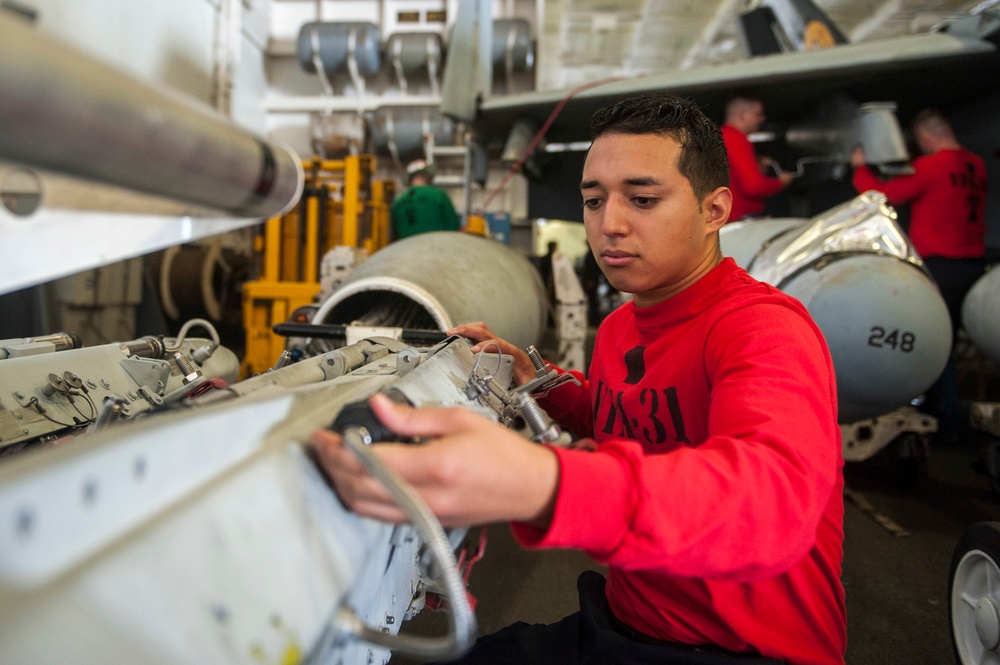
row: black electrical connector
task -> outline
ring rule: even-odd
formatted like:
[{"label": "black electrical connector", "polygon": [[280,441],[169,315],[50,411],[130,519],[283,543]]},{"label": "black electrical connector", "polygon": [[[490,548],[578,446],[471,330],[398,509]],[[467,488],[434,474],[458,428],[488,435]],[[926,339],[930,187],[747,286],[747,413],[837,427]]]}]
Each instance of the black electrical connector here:
[{"label": "black electrical connector", "polygon": [[[364,428],[372,442],[393,441],[403,440],[378,419],[371,408],[369,399],[346,404],[340,411],[329,428],[333,431],[342,433],[349,428]],[[397,403],[411,405],[404,395],[397,390],[388,390],[382,393]]]}]

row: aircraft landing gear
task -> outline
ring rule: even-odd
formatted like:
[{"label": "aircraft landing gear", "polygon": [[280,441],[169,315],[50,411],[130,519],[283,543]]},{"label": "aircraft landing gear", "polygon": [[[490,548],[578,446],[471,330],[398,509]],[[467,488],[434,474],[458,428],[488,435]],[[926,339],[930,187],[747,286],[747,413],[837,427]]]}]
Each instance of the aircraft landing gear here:
[{"label": "aircraft landing gear", "polygon": [[1000,494],[1000,403],[994,402],[989,403],[981,402],[974,402],[970,407],[970,424],[973,429],[987,433],[989,436],[984,445],[983,453],[986,470],[990,478],[993,491]]},{"label": "aircraft landing gear", "polygon": [[1000,522],[981,522],[971,526],[960,540],[953,554],[950,573],[950,618],[952,638],[957,661],[963,665],[1000,661],[1000,562]]},{"label": "aircraft landing gear", "polygon": [[929,474],[930,441],[937,429],[937,422],[935,418],[919,411],[912,406],[907,406],[881,416],[841,426],[844,459],[849,462],[866,460],[888,447],[893,447],[893,455],[897,465],[897,474],[902,484],[912,487]]},{"label": "aircraft landing gear", "polygon": [[909,431],[902,434],[893,442],[895,449],[897,472],[901,484],[906,487],[913,488],[922,480],[928,477],[930,472],[930,443],[932,434]]}]

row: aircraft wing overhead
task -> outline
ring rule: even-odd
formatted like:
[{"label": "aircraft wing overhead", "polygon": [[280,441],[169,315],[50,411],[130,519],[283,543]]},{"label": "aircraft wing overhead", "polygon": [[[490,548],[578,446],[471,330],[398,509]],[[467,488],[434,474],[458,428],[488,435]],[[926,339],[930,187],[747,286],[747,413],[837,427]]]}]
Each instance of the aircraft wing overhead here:
[{"label": "aircraft wing overhead", "polygon": [[[612,81],[584,89],[572,95],[546,135],[547,141],[568,141],[585,139],[586,121],[595,110],[619,98],[640,92],[665,91],[695,99],[710,117],[720,121],[726,99],[736,88],[752,87],[767,104],[769,120],[781,122],[797,119],[804,109],[835,93],[846,93],[861,101],[894,100],[902,111],[925,105],[940,105],[944,99],[957,101],[968,94],[982,94],[984,88],[1000,84],[1000,71],[996,66],[997,48],[988,41],[939,33],[919,35],[804,52],[768,55],[737,62]],[[481,104],[478,126],[486,140],[503,138],[518,119],[531,118],[541,127],[551,112],[572,91],[560,90],[489,98]]]}]

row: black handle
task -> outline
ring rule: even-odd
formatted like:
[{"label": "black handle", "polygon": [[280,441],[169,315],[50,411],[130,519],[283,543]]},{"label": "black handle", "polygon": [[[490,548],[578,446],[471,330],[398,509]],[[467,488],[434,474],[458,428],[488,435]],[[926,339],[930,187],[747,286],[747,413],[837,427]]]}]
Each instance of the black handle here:
[{"label": "black handle", "polygon": [[[371,438],[372,442],[389,441],[398,441],[402,439],[379,420],[371,408],[370,403],[367,399],[346,404],[338,414],[331,425],[330,429],[339,433],[350,427],[365,428]],[[382,393],[397,403],[410,405],[409,401],[399,390],[388,390]]]}]

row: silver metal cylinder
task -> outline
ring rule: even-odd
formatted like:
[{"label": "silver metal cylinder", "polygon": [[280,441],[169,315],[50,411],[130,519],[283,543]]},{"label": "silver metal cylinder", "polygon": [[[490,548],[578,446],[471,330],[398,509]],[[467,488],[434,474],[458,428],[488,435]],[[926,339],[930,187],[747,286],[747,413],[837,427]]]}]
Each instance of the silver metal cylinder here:
[{"label": "silver metal cylinder", "polygon": [[424,155],[425,135],[434,135],[435,146],[448,146],[453,144],[455,139],[455,124],[448,118],[442,115],[437,108],[429,107],[381,106],[372,114],[371,138],[376,151],[380,153],[396,153],[404,162]]},{"label": "silver metal cylinder", "polygon": [[803,303],[826,339],[835,368],[840,422],[849,423],[882,415],[905,405],[932,385],[944,366],[950,350],[951,329],[946,308],[938,290],[895,221],[895,211],[887,206],[883,195],[871,191],[808,220],[766,220],[726,225],[720,233],[721,247],[755,278],[768,283]]},{"label": "silver metal cylinder", "polygon": [[360,76],[369,76],[379,71],[381,65],[380,42],[380,33],[378,27],[372,23],[358,22],[308,22],[301,27],[297,41],[297,55],[301,67],[308,73],[317,73],[316,60],[321,63],[326,74],[331,75],[348,72],[353,59]]},{"label": "silver metal cylinder", "polygon": [[442,54],[444,49],[440,35],[426,32],[413,32],[391,34],[386,43],[386,52],[396,68],[407,75],[419,72],[427,73],[433,67],[438,67],[443,60]]},{"label": "silver metal cylinder", "polygon": [[83,345],[79,337],[74,333],[70,331],[64,331],[47,335],[38,336],[24,340],[30,342],[48,342],[54,345],[56,351],[61,351],[81,348]]},{"label": "silver metal cylinder", "polygon": [[860,106],[858,114],[858,125],[859,137],[864,149],[866,159],[869,164],[890,164],[910,161],[903,134],[895,115],[896,107],[895,102],[870,102]]},{"label": "silver metal cylinder", "polygon": [[745,269],[749,267],[763,250],[786,233],[796,234],[809,222],[800,218],[777,218],[746,221],[738,221],[727,223],[720,231],[720,244],[724,255],[733,258],[737,264]]},{"label": "silver metal cylinder", "polygon": [[538,131],[538,125],[532,120],[528,118],[521,118],[515,122],[506,140],[501,156],[501,163],[505,166],[509,167],[519,162],[525,152],[532,143]]},{"label": "silver metal cylinder", "polygon": [[[390,244],[355,268],[341,286],[317,311],[312,323],[348,324],[359,320],[375,325],[446,331],[457,324],[483,321],[499,336],[522,348],[538,342],[545,326],[547,305],[545,290],[538,273],[525,257],[502,243],[459,232],[433,232],[410,237]],[[376,322],[370,318],[373,313],[381,317]]]},{"label": "silver metal cylinder", "polygon": [[534,48],[530,25],[525,19],[494,19],[492,48],[493,66],[502,69],[509,68],[517,72],[527,71],[533,68],[534,62]]},{"label": "silver metal cylinder", "polygon": [[151,336],[145,336],[138,339],[121,343],[120,347],[127,357],[136,356],[155,359],[162,359],[165,355],[165,350],[162,338]]},{"label": "silver metal cylinder", "polygon": [[1000,362],[1000,336],[997,331],[1000,327],[1000,269],[994,268],[987,272],[975,282],[966,295],[962,308],[962,325],[975,346],[996,362]]},{"label": "silver metal cylinder", "polygon": [[211,207],[244,217],[268,217],[281,214],[297,202],[304,182],[300,159],[289,150],[265,140],[209,109],[179,96],[170,95],[41,34],[29,26],[0,14],[0,127],[0,159]]},{"label": "silver metal cylinder", "polygon": [[931,386],[944,368],[951,346],[951,329],[946,308],[932,280],[914,265],[890,256],[871,254],[858,254],[834,261],[820,268],[805,270],[789,280],[782,290],[801,301],[824,334],[835,366],[840,423],[847,423],[878,416],[904,406]]}]

